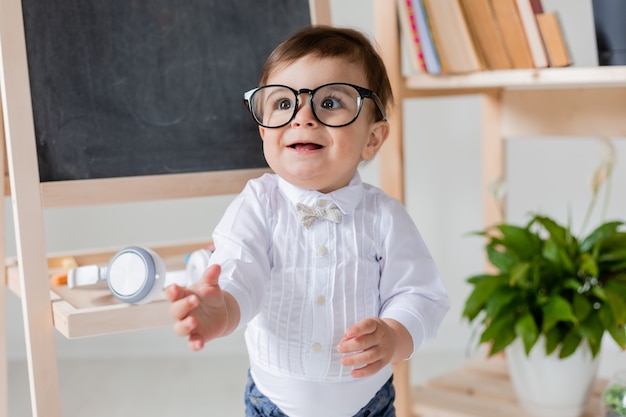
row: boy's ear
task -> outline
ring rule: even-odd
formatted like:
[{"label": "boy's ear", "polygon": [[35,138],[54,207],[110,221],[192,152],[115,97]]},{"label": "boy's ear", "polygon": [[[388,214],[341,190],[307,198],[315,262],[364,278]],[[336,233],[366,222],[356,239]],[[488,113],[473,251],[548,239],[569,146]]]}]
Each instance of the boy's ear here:
[{"label": "boy's ear", "polygon": [[363,160],[371,160],[374,158],[389,135],[390,127],[388,122],[382,120],[377,122],[376,122],[371,126],[369,136],[369,140],[366,146],[363,150],[362,155]]}]

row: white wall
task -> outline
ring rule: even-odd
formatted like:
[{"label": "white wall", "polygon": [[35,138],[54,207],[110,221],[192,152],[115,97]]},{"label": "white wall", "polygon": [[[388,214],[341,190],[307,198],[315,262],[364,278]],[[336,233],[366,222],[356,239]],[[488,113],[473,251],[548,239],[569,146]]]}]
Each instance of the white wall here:
[{"label": "white wall", "polygon": [[[438,339],[424,347],[423,351],[450,351],[462,354],[468,348],[471,332],[467,323],[461,321],[462,306],[469,289],[465,282],[466,277],[481,271],[483,256],[480,240],[465,235],[482,227],[478,101],[475,96],[435,98],[406,101],[405,132],[407,207],[427,241],[451,296],[453,307],[443,324]],[[177,202],[109,206],[100,208],[58,209],[46,212],[47,245],[50,252],[80,247],[118,246],[134,243],[204,238],[208,236],[231,196]],[[509,219],[522,222],[529,211],[541,210],[566,221],[570,211],[575,225],[580,223],[589,198],[588,176],[600,160],[599,147],[593,140],[542,140],[527,138],[508,142]],[[58,356],[189,355],[183,342],[174,336],[169,327],[132,333],[70,341],[58,336],[57,345]],[[358,27],[371,34],[373,26],[371,0],[334,0],[333,11],[336,25]],[[8,298],[9,322],[9,358],[24,358],[23,332],[19,302],[11,294]],[[626,217],[624,157],[626,149],[623,142],[618,144],[618,159],[610,211],[612,217]],[[229,338],[211,343],[201,355],[245,353],[240,333]],[[576,55],[584,62],[594,61],[585,39],[569,44],[576,47]],[[363,170],[364,180],[378,185],[378,163],[374,162]],[[626,367],[624,357],[613,357],[602,365],[608,370],[617,366]],[[10,254],[15,253],[10,216],[7,225],[7,246]],[[589,27],[582,7],[578,27]],[[556,4],[559,0],[544,0],[546,5]],[[590,4],[590,0],[577,0],[577,4]]]}]

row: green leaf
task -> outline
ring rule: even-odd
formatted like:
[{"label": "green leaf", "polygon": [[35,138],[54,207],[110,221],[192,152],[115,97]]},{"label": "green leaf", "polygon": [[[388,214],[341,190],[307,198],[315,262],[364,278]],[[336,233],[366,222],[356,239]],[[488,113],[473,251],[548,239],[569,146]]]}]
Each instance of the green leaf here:
[{"label": "green leaf", "polygon": [[570,331],[565,337],[562,344],[562,347],[559,353],[559,357],[562,359],[567,357],[574,353],[574,352],[579,346],[582,339],[580,335],[573,331]]},{"label": "green leaf", "polygon": [[599,309],[598,315],[603,327],[607,330],[613,339],[622,349],[626,349],[626,331],[624,326],[618,326],[614,317],[611,307],[605,304]]},{"label": "green leaf", "polygon": [[544,258],[550,262],[556,270],[560,271],[564,271],[568,273],[574,273],[574,266],[572,261],[568,255],[566,249],[558,244],[556,240],[551,238],[551,239],[546,240],[544,246],[542,254]]},{"label": "green leaf", "polygon": [[521,260],[528,260],[540,251],[541,247],[541,241],[538,236],[537,236],[525,228],[508,224],[504,224],[497,226],[502,235],[501,238],[502,244],[510,252],[516,255]]},{"label": "green leaf", "polygon": [[485,312],[487,317],[497,317],[503,311],[515,309],[512,305],[512,303],[519,298],[519,290],[508,286],[498,288],[486,302]]},{"label": "green leaf", "polygon": [[497,249],[491,246],[487,246],[486,249],[487,257],[490,263],[502,273],[506,273],[517,263],[517,259],[511,256],[506,252]]},{"label": "green leaf", "polygon": [[573,312],[570,304],[562,297],[557,295],[550,298],[546,304],[542,306],[543,318],[542,332],[547,332],[555,325],[559,322],[570,322],[577,323],[577,320]]},{"label": "green leaf", "polygon": [[592,305],[590,301],[585,297],[581,294],[575,293],[573,300],[573,306],[574,314],[579,322],[581,322],[587,318],[589,314],[592,310]]},{"label": "green leaf", "polygon": [[546,354],[550,354],[555,351],[564,336],[564,332],[560,328],[555,326],[551,330],[546,333]]},{"label": "green leaf", "polygon": [[490,353],[491,355],[500,352],[514,340],[516,336],[514,330],[515,317],[512,311],[508,313],[500,316],[492,320],[481,335],[480,339],[480,343],[492,342]]},{"label": "green leaf", "polygon": [[534,345],[538,339],[539,335],[539,331],[534,319],[531,313],[527,312],[520,317],[515,324],[515,334],[523,340],[526,355],[528,355]]},{"label": "green leaf", "polygon": [[526,262],[522,262],[513,266],[510,271],[510,285],[516,285],[525,288],[528,286],[529,281],[528,277],[528,273],[530,269],[530,263]]},{"label": "green leaf", "polygon": [[610,306],[617,325],[622,326],[626,323],[626,300],[620,290],[618,284],[613,284],[610,282],[604,287],[604,291],[606,295],[608,305]]},{"label": "green leaf", "polygon": [[467,318],[470,322],[474,320],[478,314],[482,311],[485,306],[487,301],[491,298],[492,294],[500,287],[507,284],[506,278],[490,275],[481,275],[470,278],[471,282],[474,284],[474,288],[467,299],[463,311],[462,316]]},{"label": "green leaf", "polygon": [[582,241],[580,245],[580,249],[582,252],[586,252],[590,250],[596,245],[600,243],[605,240],[611,236],[615,235],[619,226],[620,226],[624,223],[620,221],[614,221],[602,224],[593,231]]},{"label": "green leaf", "polygon": [[594,357],[599,351],[601,346],[602,341],[602,337],[604,333],[605,329],[598,315],[590,315],[585,321],[581,323],[578,332],[580,335],[586,339],[592,352]]},{"label": "green leaf", "polygon": [[622,262],[626,261],[626,247],[618,247],[616,248],[606,248],[598,258],[598,262],[605,262],[603,263],[612,262],[618,262],[618,261]]},{"label": "green leaf", "polygon": [[536,222],[542,225],[546,229],[553,240],[560,246],[567,246],[571,243],[572,237],[569,229],[562,226],[557,223],[553,220],[551,218],[539,215],[535,215],[531,221],[531,222]]},{"label": "green leaf", "polygon": [[582,253],[581,256],[581,262],[579,267],[579,271],[583,273],[587,276],[598,277],[600,273],[599,272],[599,267],[597,262],[595,258],[588,253]]}]

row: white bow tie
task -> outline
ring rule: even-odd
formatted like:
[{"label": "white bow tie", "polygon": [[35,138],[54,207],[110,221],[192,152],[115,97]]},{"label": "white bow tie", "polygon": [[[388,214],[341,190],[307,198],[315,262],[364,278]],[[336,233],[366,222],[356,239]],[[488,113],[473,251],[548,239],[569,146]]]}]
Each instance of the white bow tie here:
[{"label": "white bow tie", "polygon": [[342,215],[341,211],[336,204],[332,204],[327,207],[313,207],[300,203],[299,202],[296,206],[298,217],[305,228],[310,228],[317,219],[325,219],[334,223],[338,223],[342,220]]}]

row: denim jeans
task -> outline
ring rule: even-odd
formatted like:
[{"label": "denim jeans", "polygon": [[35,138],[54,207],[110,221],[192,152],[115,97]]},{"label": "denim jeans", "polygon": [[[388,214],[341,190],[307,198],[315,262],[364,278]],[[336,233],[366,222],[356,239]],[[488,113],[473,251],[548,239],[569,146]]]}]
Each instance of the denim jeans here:
[{"label": "denim jeans", "polygon": [[[269,399],[258,390],[254,381],[248,372],[248,381],[245,394],[246,417],[288,417]],[[354,417],[395,417],[395,410],[394,406],[395,394],[395,390],[392,382],[394,377],[391,377],[376,394]]]}]

